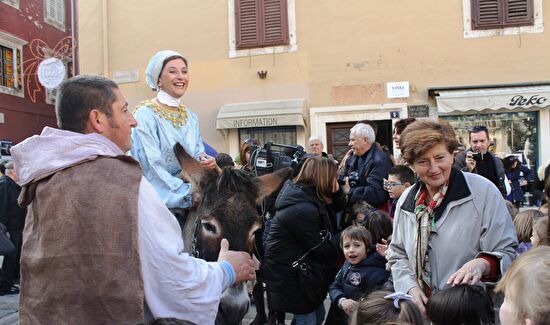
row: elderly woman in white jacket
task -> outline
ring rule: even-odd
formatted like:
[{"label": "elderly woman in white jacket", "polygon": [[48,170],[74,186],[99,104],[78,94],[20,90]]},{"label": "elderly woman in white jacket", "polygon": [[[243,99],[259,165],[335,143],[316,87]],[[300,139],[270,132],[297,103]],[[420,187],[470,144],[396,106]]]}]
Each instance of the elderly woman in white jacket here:
[{"label": "elderly woman in white jacket", "polygon": [[453,152],[457,146],[456,135],[448,123],[423,120],[409,125],[402,133],[400,143],[403,158],[413,167],[419,177],[419,181],[403,193],[396,207],[393,236],[390,248],[389,261],[392,265],[392,272],[396,291],[409,293],[419,308],[424,312],[424,305],[430,295],[446,286],[464,283],[476,284],[480,281],[494,281],[500,275],[504,273],[514,259],[517,242],[514,226],[501,194],[494,184],[479,175],[463,172],[453,168]]}]

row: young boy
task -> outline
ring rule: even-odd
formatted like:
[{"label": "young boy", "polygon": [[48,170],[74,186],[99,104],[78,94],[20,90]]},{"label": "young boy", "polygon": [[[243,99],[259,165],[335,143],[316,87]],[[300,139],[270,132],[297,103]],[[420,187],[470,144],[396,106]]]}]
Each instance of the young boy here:
[{"label": "young boy", "polygon": [[415,175],[411,168],[404,165],[397,165],[391,169],[389,173],[388,180],[384,179],[384,189],[388,192],[390,197],[389,214],[391,219],[393,220],[396,203],[401,195],[405,190],[407,188],[413,185],[415,181]]},{"label": "young boy", "polygon": [[335,323],[348,324],[348,318],[357,306],[358,302],[362,295],[377,289],[381,287],[389,277],[389,273],[385,268],[386,259],[374,251],[370,250],[372,242],[372,237],[368,230],[362,226],[352,226],[348,227],[341,233],[340,244],[345,256],[346,260],[329,289],[329,293],[332,303],[331,310],[334,314],[333,319]]}]

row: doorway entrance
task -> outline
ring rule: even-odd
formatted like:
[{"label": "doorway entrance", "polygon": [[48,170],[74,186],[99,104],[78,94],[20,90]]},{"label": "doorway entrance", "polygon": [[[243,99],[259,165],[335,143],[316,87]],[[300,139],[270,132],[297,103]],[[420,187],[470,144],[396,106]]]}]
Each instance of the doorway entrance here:
[{"label": "doorway entrance", "polygon": [[[334,158],[341,161],[346,153],[349,149],[349,140],[350,130],[357,122],[342,122],[338,123],[326,123],[327,137],[327,152],[332,153]],[[386,120],[375,120],[370,122],[378,128],[376,137],[376,141],[382,145],[386,145],[393,155],[392,130],[392,119]]]}]

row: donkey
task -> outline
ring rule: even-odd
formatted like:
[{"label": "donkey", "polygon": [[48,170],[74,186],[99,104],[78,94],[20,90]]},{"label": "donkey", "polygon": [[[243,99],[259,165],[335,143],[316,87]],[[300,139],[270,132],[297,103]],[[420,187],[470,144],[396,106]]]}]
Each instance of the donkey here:
[{"label": "donkey", "polygon": [[[258,177],[252,177],[239,170],[224,168],[220,174],[204,166],[187,154],[180,144],[175,144],[174,150],[182,168],[182,176],[192,183],[194,207],[189,214],[184,227],[183,238],[186,251],[195,256],[210,261],[216,261],[219,253],[221,238],[227,238],[230,244],[230,249],[253,254],[255,232],[262,227],[262,221],[256,207],[264,198],[279,188],[284,180],[289,178],[292,174],[292,168],[281,169],[273,173]],[[223,292],[216,320],[216,325],[233,324],[240,324],[248,310],[250,302],[244,284],[239,284],[231,287]]]}]

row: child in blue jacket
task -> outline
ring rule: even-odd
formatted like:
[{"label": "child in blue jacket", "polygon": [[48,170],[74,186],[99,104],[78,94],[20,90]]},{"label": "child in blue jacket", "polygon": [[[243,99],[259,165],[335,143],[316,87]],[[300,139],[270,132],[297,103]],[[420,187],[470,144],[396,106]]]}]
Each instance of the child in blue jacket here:
[{"label": "child in blue jacket", "polygon": [[333,305],[338,307],[341,324],[347,324],[349,315],[357,308],[358,300],[364,295],[379,288],[385,283],[389,276],[389,272],[385,268],[387,260],[373,249],[371,251],[372,237],[368,230],[362,226],[349,226],[341,234],[340,242],[346,261],[336,276],[335,280],[329,289],[329,294]]}]

